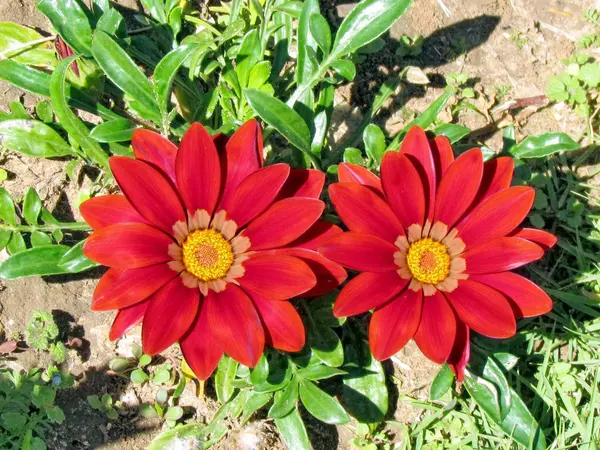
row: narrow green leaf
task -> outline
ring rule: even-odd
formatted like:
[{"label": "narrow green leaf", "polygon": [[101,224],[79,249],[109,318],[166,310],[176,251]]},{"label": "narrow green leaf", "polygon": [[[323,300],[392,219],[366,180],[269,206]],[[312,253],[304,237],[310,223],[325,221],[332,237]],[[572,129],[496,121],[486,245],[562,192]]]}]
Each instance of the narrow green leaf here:
[{"label": "narrow green leaf", "polygon": [[339,375],[343,375],[347,373],[346,371],[337,368],[331,367],[321,364],[314,364],[302,369],[298,371],[298,375],[303,378],[310,380],[318,380],[330,378]]},{"label": "narrow green leaf", "polygon": [[92,30],[87,16],[77,0],[36,0],[36,8],[46,16],[51,22],[53,27],[61,36],[67,44],[71,46],[74,50],[87,56],[91,56],[91,52]]},{"label": "narrow green leaf", "polygon": [[305,80],[309,79],[313,73],[314,67],[307,55],[307,47],[316,52],[317,47],[317,43],[310,30],[310,19],[311,15],[319,13],[319,4],[318,0],[305,0],[303,4],[298,23],[297,37],[298,43],[298,51],[295,76],[297,85],[300,85]]},{"label": "narrow green leaf", "polygon": [[248,86],[248,82],[251,69],[259,62],[262,56],[261,53],[261,47],[257,30],[252,30],[245,35],[240,46],[240,49],[236,58],[236,65],[235,70],[240,86],[243,88]]},{"label": "narrow green leaf", "polygon": [[407,9],[411,5],[411,0],[364,0],[357,5],[346,17],[338,29],[332,51],[332,55],[336,58],[353,52],[377,38],[389,29],[394,23]]},{"label": "narrow green leaf", "polygon": [[160,23],[166,23],[167,19],[163,1],[159,0],[141,0],[144,7],[152,17]]},{"label": "narrow green leaf", "polygon": [[130,141],[133,134],[137,126],[133,124],[127,119],[118,119],[105,122],[98,125],[91,130],[89,136],[99,142],[108,143]]},{"label": "narrow green leaf", "polygon": [[30,187],[27,192],[24,199],[23,208],[23,215],[29,224],[34,225],[38,224],[38,218],[41,212],[42,206],[42,202],[39,196],[35,190]]},{"label": "narrow green leaf", "polygon": [[502,419],[498,397],[498,391],[494,384],[481,377],[479,377],[473,374],[469,374],[463,384],[471,396],[481,408],[492,420],[498,424],[500,424]]},{"label": "narrow green leaf", "polygon": [[61,274],[66,272],[58,264],[60,260],[69,248],[69,247],[61,245],[51,245],[28,249],[15,254],[5,261],[0,264],[0,278],[7,280],[11,280],[23,277],[32,276],[44,276],[48,275]]},{"label": "narrow green leaf", "polygon": [[0,219],[9,224],[15,226],[17,222],[16,221],[16,214],[13,200],[8,192],[5,188],[0,187]]},{"label": "narrow green leaf", "polygon": [[294,408],[289,414],[281,418],[276,418],[275,423],[281,438],[286,447],[291,450],[310,450],[311,448],[306,429],[299,412],[297,408]]},{"label": "narrow green leaf", "polygon": [[294,18],[299,18],[303,7],[303,2],[301,1],[292,0],[287,2],[286,2],[276,6],[273,8],[277,11],[280,11]]},{"label": "narrow green leaf", "polygon": [[566,134],[559,132],[551,132],[533,136],[529,136],[519,143],[515,145],[510,149],[510,153],[517,158],[536,158],[545,157],[561,151],[571,151],[579,149],[580,145]]},{"label": "narrow green leaf", "polygon": [[58,264],[65,272],[74,273],[78,273],[98,266],[98,263],[91,260],[83,253],[83,248],[86,240],[83,240],[78,243],[67,251],[60,260]]},{"label": "narrow green leaf", "polygon": [[242,426],[247,422],[254,413],[266,405],[270,401],[273,396],[273,393],[263,393],[253,392],[248,401],[244,404],[243,409],[243,414],[240,422]]},{"label": "narrow green leaf", "polygon": [[268,416],[271,418],[279,419],[284,417],[289,414],[292,410],[296,408],[299,392],[299,385],[297,379],[294,378],[284,389],[276,392],[275,395],[275,399],[273,404],[269,411]]},{"label": "narrow green leaf", "polygon": [[89,130],[81,120],[73,112],[68,105],[66,97],[66,82],[65,77],[69,66],[76,57],[70,57],[60,62],[57,66],[51,77],[50,88],[51,100],[55,113],[61,124],[69,134],[69,136],[85,153],[90,160],[100,165],[109,170],[108,161],[108,157],[97,142],[89,137]]},{"label": "narrow green leaf", "polygon": [[152,120],[157,123],[161,123],[159,111],[159,108],[153,87],[147,76],[143,73],[126,52],[119,45],[116,41],[103,31],[96,30],[92,43],[92,53],[98,64],[106,74],[110,80],[128,95],[134,102],[137,110],[146,118]]},{"label": "narrow green leaf", "polygon": [[444,364],[438,371],[431,385],[429,395],[431,400],[434,401],[440,399],[447,391],[451,389],[455,377],[453,372],[447,364]]},{"label": "narrow green leaf", "polygon": [[77,156],[77,154],[65,140],[53,129],[42,122],[30,120],[15,119],[0,122],[0,145],[9,150],[18,152],[28,156],[49,158],[63,156]]},{"label": "narrow green leaf", "polygon": [[253,385],[257,385],[265,381],[269,374],[269,365],[265,354],[263,354],[260,359],[256,366],[252,370],[249,379]]},{"label": "narrow green leaf", "polygon": [[[1,79],[19,88],[34,94],[49,98],[50,94],[49,84],[51,76],[46,73],[11,60],[0,60],[0,79]],[[106,120],[122,118],[101,104],[90,98],[79,90],[73,87],[68,85],[66,94],[70,105],[75,108],[80,109],[101,117]]]},{"label": "narrow green leaf", "polygon": [[194,51],[198,47],[198,44],[182,45],[165,55],[157,65],[154,72],[154,82],[160,110],[163,115],[163,123],[168,114],[172,85],[178,71],[185,61]]},{"label": "narrow green leaf", "polygon": [[233,382],[238,366],[238,362],[231,358],[225,355],[220,361],[215,376],[215,388],[219,402],[224,403],[228,401],[233,396],[234,390]]},{"label": "narrow green leaf", "polygon": [[30,46],[25,44],[42,39],[41,35],[32,29],[12,22],[0,22],[0,52],[6,57],[23,64],[47,67],[53,67],[56,63],[55,53],[51,43],[47,41]]},{"label": "narrow green leaf", "polygon": [[309,153],[311,148],[310,132],[307,125],[298,113],[281,101],[261,91],[253,89],[246,89],[245,94],[251,107],[265,122],[274,128],[293,145],[304,152]]},{"label": "narrow green leaf", "polygon": [[501,416],[503,419],[511,408],[511,396],[510,387],[506,378],[500,367],[495,363],[493,359],[488,357],[485,363],[483,371],[483,375],[486,379],[494,384],[498,391],[498,397],[500,408]]},{"label": "narrow green leaf", "polygon": [[110,35],[121,36],[126,36],[126,30],[124,18],[116,9],[112,8],[108,8],[100,18],[97,23],[96,28],[101,30],[105,32]]},{"label": "narrow green leaf", "polygon": [[303,404],[311,415],[324,422],[330,424],[344,424],[349,422],[350,418],[340,404],[325,392],[316,386],[313,382],[303,379],[300,383],[299,394]]},{"label": "narrow green leaf", "polygon": [[331,31],[328,23],[326,19],[319,13],[314,13],[310,15],[309,22],[309,27],[311,34],[314,38],[318,45],[321,49],[325,57],[328,55],[331,49]]},{"label": "narrow green leaf", "polygon": [[370,124],[364,129],[363,138],[367,155],[379,166],[386,148],[385,136],[381,128],[374,124]]},{"label": "narrow green leaf", "polygon": [[514,125],[510,125],[505,128],[503,135],[503,147],[502,152],[506,153],[510,152],[513,147],[516,143],[516,131]]},{"label": "narrow green leaf", "polygon": [[444,136],[448,138],[451,144],[453,144],[469,134],[471,130],[468,128],[460,125],[447,123],[437,126],[432,132],[437,136]]}]

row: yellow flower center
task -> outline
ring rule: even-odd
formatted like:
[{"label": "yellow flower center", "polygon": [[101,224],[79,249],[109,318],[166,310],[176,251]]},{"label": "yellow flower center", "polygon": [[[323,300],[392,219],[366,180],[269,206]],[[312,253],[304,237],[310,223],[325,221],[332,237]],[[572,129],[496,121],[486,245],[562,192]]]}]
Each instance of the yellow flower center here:
[{"label": "yellow flower center", "polygon": [[406,258],[408,267],[414,278],[418,281],[422,283],[436,284],[445,279],[449,273],[451,260],[447,250],[446,246],[430,238],[426,238],[415,242],[410,245]]},{"label": "yellow flower center", "polygon": [[187,271],[203,281],[208,281],[220,279],[226,275],[234,261],[234,254],[230,243],[223,237],[221,233],[213,229],[195,230],[189,234],[182,247],[183,255],[183,262]]}]

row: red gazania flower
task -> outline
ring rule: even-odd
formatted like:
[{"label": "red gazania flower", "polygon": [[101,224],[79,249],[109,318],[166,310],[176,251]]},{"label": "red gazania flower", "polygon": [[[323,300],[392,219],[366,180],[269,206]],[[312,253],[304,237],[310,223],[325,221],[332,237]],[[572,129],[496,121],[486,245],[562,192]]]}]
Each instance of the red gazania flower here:
[{"label": "red gazania flower", "polygon": [[124,195],[106,195],[89,200],[81,206],[82,215],[94,230],[85,245],[84,252],[91,259],[110,268],[98,283],[91,303],[94,310],[119,310],[109,334],[114,341],[142,320],[142,343],[145,354],[154,355],[178,341],[186,360],[200,379],[208,379],[224,352],[246,366],[254,366],[260,358],[265,343],[285,351],[299,351],[305,343],[305,332],[299,315],[287,300],[298,295],[320,295],[338,286],[346,277],[342,267],[327,260],[316,251],[326,238],[342,233],[338,227],[318,220],[325,205],[318,199],[324,183],[324,173],[312,170],[292,170],[285,163],[263,167],[261,131],[255,120],[243,125],[229,140],[220,135],[213,139],[200,124],[193,124],[184,136],[179,148],[157,134],[146,130],[135,131],[132,141],[135,158],[111,157],[110,166]]},{"label": "red gazania flower", "polygon": [[535,190],[529,187],[510,187],[514,167],[512,158],[502,157],[484,163],[480,149],[469,150],[455,160],[449,141],[443,136],[430,142],[421,128],[413,127],[406,135],[400,152],[386,152],[381,165],[381,180],[366,169],[350,164],[340,164],[339,182],[330,186],[329,195],[340,217],[350,231],[330,238],[318,251],[326,257],[360,273],[343,288],[334,306],[334,314],[339,317],[351,316],[374,309],[369,328],[369,341],[373,355],[381,361],[401,350],[412,337],[426,357],[437,363],[448,362],[462,381],[470,351],[469,336],[470,330],[492,338],[508,338],[516,333],[515,318],[537,316],[552,309],[552,300],[534,283],[510,271],[542,257],[545,250],[556,244],[556,237],[543,231],[519,227],[533,205]]}]

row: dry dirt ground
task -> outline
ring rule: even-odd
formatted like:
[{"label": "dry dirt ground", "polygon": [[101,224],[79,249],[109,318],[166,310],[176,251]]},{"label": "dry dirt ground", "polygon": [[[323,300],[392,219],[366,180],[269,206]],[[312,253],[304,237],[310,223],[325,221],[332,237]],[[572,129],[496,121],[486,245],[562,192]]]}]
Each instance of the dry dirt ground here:
[{"label": "dry dirt ground", "polygon": [[[386,105],[378,120],[389,131],[399,130],[413,114],[424,110],[430,102],[443,92],[444,76],[455,71],[468,74],[477,92],[480,109],[487,111],[496,100],[494,91],[501,86],[508,86],[507,100],[543,94],[548,77],[562,70],[561,59],[568,58],[574,50],[574,41],[589,30],[581,18],[586,9],[600,6],[591,0],[416,0],[411,8],[391,30],[384,50],[368,58],[358,69],[358,79],[337,91],[336,134],[339,141],[362,119],[360,109],[368,105],[382,82],[408,64],[422,68],[433,83],[427,87],[413,85],[403,87]],[[143,449],[157,430],[157,423],[136,420],[136,403],[153,398],[150,389],[134,389],[121,379],[106,373],[108,360],[116,354],[116,345],[106,340],[113,314],[92,312],[89,308],[90,298],[101,269],[73,279],[55,277],[27,279],[7,282],[0,280],[0,321],[9,337],[21,334],[33,309],[50,310],[71,329],[71,334],[82,338],[85,345],[83,355],[71,355],[68,368],[79,379],[75,389],[63,392],[58,401],[68,415],[65,424],[53,431],[49,445],[50,449]],[[9,174],[9,178],[1,184],[17,199],[30,187],[36,188],[48,208],[57,210],[63,219],[80,219],[75,203],[77,194],[69,188],[64,161],[26,158],[9,152],[0,156],[0,164]],[[419,421],[420,412],[397,400],[402,394],[424,398],[436,369],[412,344],[387,363],[388,370],[394,373],[393,402],[394,409],[389,418],[402,422]],[[554,130],[568,131],[576,135],[582,128],[577,119],[557,108],[545,108],[517,124],[518,136]],[[0,21],[11,21],[47,30],[48,25],[44,17],[34,10],[34,0],[0,0]],[[86,395],[106,393],[123,399],[129,406],[122,419],[112,424],[87,404]],[[322,427],[310,426],[310,432],[321,449],[350,448],[347,441],[353,437],[351,427]],[[220,448],[247,448],[240,437],[257,434],[263,448],[280,448],[281,444],[273,442],[273,434],[268,423],[257,421],[244,431],[235,433]],[[423,52],[413,59],[401,61],[394,53],[401,35],[425,37]],[[332,23],[337,26],[354,3],[322,0],[321,5]],[[214,401],[200,402],[188,388],[183,403],[197,408],[199,420],[210,418],[216,406]],[[21,91],[0,82],[0,108],[6,110],[9,102],[23,95]],[[477,137],[495,149],[499,149],[501,131],[485,128]],[[460,115],[460,121],[475,130],[487,126],[487,120],[471,112]],[[19,357],[25,367],[49,362],[37,360],[42,357],[29,350]],[[139,331],[118,345],[124,349],[139,337]],[[25,106],[35,105],[35,99],[25,95]],[[117,2],[135,7],[135,0]],[[177,358],[176,353],[164,355],[166,359]]]}]

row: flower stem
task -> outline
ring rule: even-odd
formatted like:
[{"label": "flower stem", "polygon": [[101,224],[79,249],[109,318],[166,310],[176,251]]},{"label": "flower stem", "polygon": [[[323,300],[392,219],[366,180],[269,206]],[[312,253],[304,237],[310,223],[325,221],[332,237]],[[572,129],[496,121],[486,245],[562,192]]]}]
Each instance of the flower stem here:
[{"label": "flower stem", "polygon": [[0,231],[23,232],[31,232],[35,231],[46,232],[52,232],[58,230],[90,231],[93,229],[85,222],[72,222],[70,223],[49,224],[43,225],[20,225],[0,224]]}]

